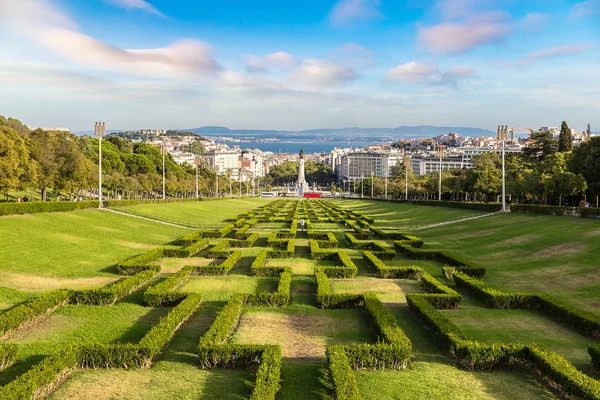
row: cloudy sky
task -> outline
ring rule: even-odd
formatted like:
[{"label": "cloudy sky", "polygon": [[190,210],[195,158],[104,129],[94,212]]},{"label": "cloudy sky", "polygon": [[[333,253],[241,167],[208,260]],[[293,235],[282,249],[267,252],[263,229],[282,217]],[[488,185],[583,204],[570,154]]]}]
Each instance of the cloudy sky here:
[{"label": "cloudy sky", "polygon": [[353,126],[384,127],[420,124],[474,126],[495,130],[497,124],[523,127],[556,126],[564,119],[578,131],[591,122],[593,130],[600,130],[600,0],[301,0],[0,0],[0,114],[13,116],[35,126],[68,126],[76,130],[90,130],[97,119],[106,121],[108,129],[177,128],[217,125],[233,128],[300,129]]}]

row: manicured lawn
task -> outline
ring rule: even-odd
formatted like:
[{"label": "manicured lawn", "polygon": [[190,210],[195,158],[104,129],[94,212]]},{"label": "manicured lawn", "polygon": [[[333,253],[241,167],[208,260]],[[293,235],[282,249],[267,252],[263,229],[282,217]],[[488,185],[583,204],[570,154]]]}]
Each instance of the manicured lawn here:
[{"label": "manicured lawn", "polygon": [[600,270],[598,262],[598,249],[600,249],[600,220],[574,218],[517,214],[505,214],[434,228],[414,232],[425,240],[427,249],[446,249],[469,258],[485,266],[487,271],[483,280],[495,288],[507,291],[519,291],[545,293],[569,303],[600,315]]},{"label": "manicured lawn", "polygon": [[229,275],[225,276],[219,276],[193,277],[178,290],[186,292],[201,292],[203,301],[226,301],[235,293],[247,293],[254,294],[260,292],[271,292],[276,290],[278,281],[274,278],[266,278],[252,277],[241,275]]},{"label": "manicured lawn", "polygon": [[418,282],[409,280],[384,279],[363,277],[358,277],[355,279],[330,279],[331,290],[335,293],[356,293],[356,294],[368,292],[375,293],[380,300],[385,303],[406,303],[406,294],[417,293],[423,292]]},{"label": "manicured lawn", "polygon": [[223,226],[225,224],[224,220],[231,218],[260,206],[267,204],[273,200],[269,199],[255,198],[244,198],[240,199],[225,199],[217,201],[169,203],[170,204],[141,204],[120,208],[120,210],[143,216],[168,222],[178,223],[186,226],[211,228]]},{"label": "manicured lawn", "polygon": [[250,308],[244,312],[240,324],[233,337],[233,342],[248,344],[278,344],[282,346],[284,357],[301,359],[306,358],[324,357],[327,346],[335,344],[372,343],[376,338],[364,312],[358,309],[336,310],[321,310],[311,306],[295,304],[286,308],[280,309]]},{"label": "manicured lawn", "polygon": [[336,199],[330,201],[334,204],[346,209],[368,215],[375,219],[375,227],[387,227],[401,230],[419,227],[485,214],[485,212],[444,207],[426,206],[365,200],[356,200]]},{"label": "manicured lawn", "polygon": [[423,399],[466,400],[502,400],[525,399],[557,399],[534,379],[520,373],[511,373],[498,371],[490,372],[475,372],[461,370],[453,366],[441,363],[425,362],[416,362],[410,369],[403,371],[361,371],[356,373],[361,393],[366,399],[381,400],[398,400],[402,399],[411,400]]},{"label": "manicured lawn", "polygon": [[470,339],[488,343],[514,343],[541,344],[549,350],[559,353],[570,361],[581,370],[589,374],[594,373],[586,347],[594,341],[537,313],[526,310],[500,310],[490,309],[474,306],[464,305],[458,310],[445,310],[441,311],[458,325],[462,333]]},{"label": "manicured lawn", "polygon": [[168,243],[188,233],[187,229],[177,228],[99,210],[86,210],[60,213],[46,213],[18,216],[4,216],[0,218],[0,271],[3,275],[0,285],[25,290],[45,290],[60,287],[85,287],[106,285],[107,281],[89,281],[85,280],[71,284],[66,279],[75,279],[112,276],[115,271],[112,266],[124,259]]}]

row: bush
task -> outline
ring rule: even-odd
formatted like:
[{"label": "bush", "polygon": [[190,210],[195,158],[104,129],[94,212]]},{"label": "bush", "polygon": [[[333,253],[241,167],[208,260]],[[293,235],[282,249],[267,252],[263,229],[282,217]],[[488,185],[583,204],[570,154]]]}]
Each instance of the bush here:
[{"label": "bush", "polygon": [[367,250],[363,252],[363,259],[377,271],[377,277],[385,279],[418,279],[419,275],[424,271],[419,267],[415,266],[401,267],[388,267],[372,252]]},{"label": "bush", "polygon": [[25,372],[4,386],[0,386],[0,399],[6,400],[39,398],[43,393],[47,393],[54,383],[66,375],[77,366],[80,356],[78,349],[75,347],[69,347],[60,350],[48,356]]},{"label": "bush", "polygon": [[319,267],[315,269],[315,280],[317,287],[317,302],[319,307],[327,309],[330,308],[334,309],[337,308],[355,308],[364,304],[364,296],[355,294],[343,293],[335,294],[331,292],[331,290],[328,277],[324,270],[324,267]]},{"label": "bush", "polygon": [[345,350],[345,346],[333,345],[335,346],[329,346],[326,353],[329,366],[329,373],[333,387],[335,400],[362,400],[363,398],[360,393],[355,376],[351,368],[350,363]]},{"label": "bush", "polygon": [[230,240],[223,240],[208,251],[207,257],[215,259],[227,258],[232,252],[232,250],[230,250],[231,244]]},{"label": "bush", "polygon": [[200,338],[199,347],[199,351],[201,362],[205,359],[204,352],[208,347],[216,345],[221,345],[227,341],[239,322],[244,302],[244,294],[234,294],[216,317],[215,320],[207,332]]},{"label": "bush", "polygon": [[455,283],[458,288],[462,288],[477,298],[483,301],[490,307],[500,309],[523,308],[524,303],[531,295],[511,293],[506,293],[490,288],[483,282],[470,277],[465,274],[460,272],[453,273]]},{"label": "bush", "polygon": [[238,229],[234,235],[237,239],[241,239],[246,238],[247,233],[249,230],[250,229],[250,225],[247,224]]},{"label": "bush", "polygon": [[156,271],[148,270],[123,279],[99,289],[81,290],[72,290],[70,296],[70,302],[77,304],[90,305],[111,305],[123,298],[147,283],[156,275]]},{"label": "bush", "polygon": [[460,339],[464,338],[455,324],[444,315],[437,311],[424,295],[407,295],[406,297],[409,307],[423,322],[440,344],[449,349],[452,349],[452,346],[455,339]]},{"label": "bush", "polygon": [[219,265],[214,265],[198,266],[194,268],[194,275],[202,275],[206,276],[211,275],[226,275],[235,265],[241,258],[242,252],[238,250],[230,252],[229,256]]},{"label": "bush", "polygon": [[525,307],[532,310],[543,313],[547,316],[560,322],[565,323],[582,333],[596,339],[600,338],[600,318],[596,315],[564,303],[545,295],[533,295],[528,298]]},{"label": "bush", "polygon": [[184,255],[185,253],[185,258],[191,257],[195,255],[209,246],[209,240],[207,239],[203,239],[191,244],[183,249]]},{"label": "bush", "polygon": [[29,214],[47,212],[62,212],[87,209],[92,208],[99,208],[99,201],[81,201],[75,202],[65,201],[39,202],[30,202],[22,203],[10,202],[0,203],[0,216],[19,214]]},{"label": "bush", "polygon": [[280,388],[282,351],[280,346],[270,345],[264,347],[256,374],[255,386],[250,397],[250,400],[275,400],[277,394]]},{"label": "bush", "polygon": [[7,368],[15,362],[18,349],[17,345],[13,343],[4,342],[0,342],[0,371],[1,371]]},{"label": "bush", "polygon": [[476,210],[490,212],[497,212],[501,210],[501,203],[472,203],[468,202],[446,201],[411,200],[409,201],[403,200],[394,200],[376,199],[372,199],[374,200],[391,202],[398,203],[406,203],[418,205],[438,206],[443,207],[466,209]]},{"label": "bush", "polygon": [[[157,265],[152,265],[152,263],[162,258],[164,250],[160,248],[156,248],[148,251],[147,252],[130,258],[117,264],[118,273],[122,275],[134,275],[143,271],[153,270],[158,273],[161,268]],[[195,243],[193,241],[189,244]]]},{"label": "bush", "polygon": [[30,300],[7,311],[0,315],[0,337],[10,331],[18,328],[27,323],[68,303],[70,296],[70,291],[63,289],[59,289],[41,295]]},{"label": "bush", "polygon": [[592,360],[592,364],[593,364],[595,368],[600,370],[600,345],[598,344],[593,344],[588,347],[588,352]]},{"label": "bush", "polygon": [[253,306],[282,307],[287,306],[290,300],[292,273],[290,269],[285,269],[280,275],[277,291],[273,293],[267,292],[262,292],[255,294],[247,294],[245,297],[245,304]]},{"label": "bush", "polygon": [[449,309],[456,308],[460,302],[462,298],[460,294],[439,282],[439,281],[427,273],[423,272],[420,276],[420,281],[425,291],[436,294],[424,297],[436,308]]},{"label": "bush", "polygon": [[194,271],[194,267],[190,266],[186,266],[176,273],[170,276],[162,282],[148,288],[143,295],[143,299],[145,304],[152,307],[157,307],[161,305],[175,304],[178,303],[188,295],[187,293],[179,292],[175,291],[176,288],[180,286],[188,280]]},{"label": "bush", "polygon": [[512,204],[510,208],[511,212],[528,213],[558,216],[573,216],[585,218],[600,218],[600,209],[596,208],[574,207],[557,206],[547,205],[519,204]]},{"label": "bush", "polygon": [[321,248],[326,249],[330,249],[337,248],[339,243],[334,234],[328,231],[325,235],[326,239],[324,240],[317,240],[320,249]]}]

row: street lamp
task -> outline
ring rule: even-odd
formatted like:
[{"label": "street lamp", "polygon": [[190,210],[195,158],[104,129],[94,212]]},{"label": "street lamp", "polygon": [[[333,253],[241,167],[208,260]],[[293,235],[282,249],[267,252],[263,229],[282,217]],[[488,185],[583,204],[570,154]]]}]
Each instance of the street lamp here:
[{"label": "street lamp", "polygon": [[505,171],[505,142],[506,141],[502,140],[502,210],[503,212],[507,211],[506,208],[506,192]]},{"label": "street lamp", "polygon": [[371,199],[373,198],[374,192],[374,172],[372,168],[371,170]]},{"label": "street lamp", "polygon": [[389,165],[385,165],[384,169],[385,179],[385,198],[387,201],[388,195],[388,179],[389,169]]},{"label": "street lamp", "polygon": [[405,198],[408,202],[408,175],[409,159],[408,155],[405,154],[404,158],[405,166]]},{"label": "street lamp", "polygon": [[364,174],[361,174],[361,200],[364,196]]},{"label": "street lamp", "polygon": [[162,164],[162,199],[164,200],[166,197],[166,193],[165,186],[166,188],[165,172],[166,168],[165,167],[165,158],[166,148],[166,144],[163,140],[162,146],[161,144]]},{"label": "street lamp", "polygon": [[443,149],[440,145],[439,147],[439,151],[438,149],[440,161],[439,162],[439,195],[438,200],[441,201],[442,199],[442,165]]},{"label": "street lamp", "polygon": [[196,198],[199,198],[199,176],[198,178],[199,172],[199,166],[201,162],[200,158],[196,157],[195,160],[195,168],[196,172],[195,183],[195,192]]},{"label": "street lamp", "polygon": [[105,134],[105,122],[95,122],[95,135],[99,140],[99,190],[98,194],[99,202],[99,208],[103,208],[102,187],[102,138]]}]

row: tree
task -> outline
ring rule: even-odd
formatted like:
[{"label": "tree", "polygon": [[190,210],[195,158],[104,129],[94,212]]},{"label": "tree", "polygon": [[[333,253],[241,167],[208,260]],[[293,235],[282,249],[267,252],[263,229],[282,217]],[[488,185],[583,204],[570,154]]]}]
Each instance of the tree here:
[{"label": "tree", "polygon": [[576,174],[581,174],[587,182],[588,188],[593,194],[600,195],[600,137],[593,137],[574,149],[571,157],[569,161],[570,170]]},{"label": "tree", "polygon": [[475,192],[489,195],[490,194],[496,194],[499,192],[501,184],[501,172],[499,168],[500,160],[499,156],[495,153],[485,153],[473,159],[474,168],[470,171],[472,186]]},{"label": "tree", "polygon": [[587,125],[586,134],[588,137],[589,138],[590,138],[592,133],[591,128],[589,122]]},{"label": "tree", "polygon": [[0,126],[0,192],[6,193],[10,190],[24,188],[24,185],[28,183],[34,178],[35,174],[33,165],[30,160],[26,142],[23,138],[19,136],[15,130],[6,125]]},{"label": "tree", "polygon": [[573,140],[571,130],[564,120],[561,125],[561,129],[559,137],[558,148],[558,152],[568,152],[572,150],[573,144]]},{"label": "tree", "polygon": [[545,131],[541,131],[539,132],[533,132],[531,136],[531,143],[523,149],[523,153],[526,157],[528,159],[532,161],[541,161],[550,155],[556,153],[558,149],[558,141],[552,138],[551,132]]}]

